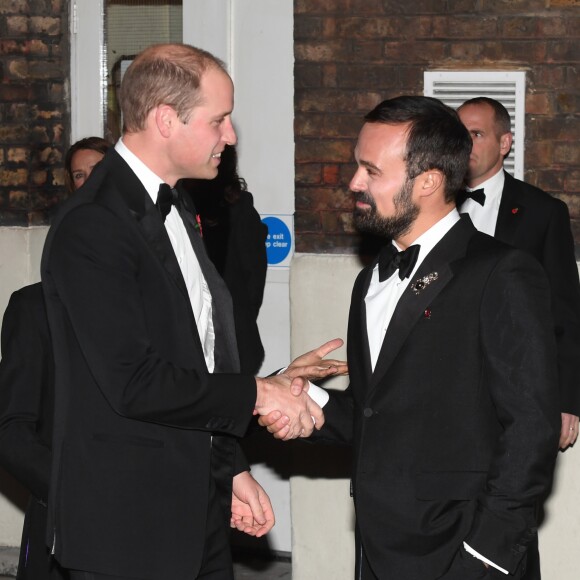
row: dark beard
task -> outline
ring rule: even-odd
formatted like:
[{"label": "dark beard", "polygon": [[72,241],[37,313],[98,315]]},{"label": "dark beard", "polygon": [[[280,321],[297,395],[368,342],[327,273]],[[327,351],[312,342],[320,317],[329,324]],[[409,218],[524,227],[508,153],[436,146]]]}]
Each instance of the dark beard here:
[{"label": "dark beard", "polygon": [[391,239],[398,239],[410,230],[419,213],[419,207],[413,204],[412,199],[413,180],[407,179],[398,193],[394,198],[393,202],[395,209],[395,215],[390,217],[385,217],[378,214],[375,201],[369,196],[354,191],[355,199],[368,204],[370,208],[366,210],[362,210],[356,207],[353,215],[355,225],[359,231]]}]

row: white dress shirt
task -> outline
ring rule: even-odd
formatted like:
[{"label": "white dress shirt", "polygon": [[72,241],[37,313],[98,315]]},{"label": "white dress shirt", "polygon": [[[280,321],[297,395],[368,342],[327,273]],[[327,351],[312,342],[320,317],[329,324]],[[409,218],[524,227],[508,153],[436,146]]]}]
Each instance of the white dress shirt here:
[{"label": "white dress shirt", "polygon": [[[193,311],[203,350],[206,363],[209,373],[214,371],[214,353],[215,337],[212,314],[212,297],[182,220],[176,208],[173,205],[165,221],[165,227],[183,276]],[[144,186],[154,203],[156,202],[160,184],[164,181],[153,172],[135,155],[125,146],[120,138],[115,147],[116,151],[127,163]]]},{"label": "white dress shirt", "polygon": [[[401,281],[397,269],[389,278],[380,283],[379,279],[378,264],[374,268],[368,291],[365,300],[368,338],[371,357],[371,363],[373,372],[377,361],[387,329],[399,300],[408,285],[414,281],[414,276],[420,265],[427,255],[461,217],[455,208],[447,214],[447,215],[425,232],[410,245],[420,245],[420,249],[416,264],[410,276]],[[393,244],[399,251],[401,250],[393,240]]]},{"label": "white dress shirt", "polygon": [[460,209],[460,213],[468,213],[475,227],[480,231],[494,237],[505,178],[503,167],[499,172],[475,188],[466,188],[468,192],[477,189],[484,189],[485,196],[485,202],[483,207],[471,198],[467,198]]},{"label": "white dress shirt", "polygon": [[[410,245],[420,244],[420,249],[416,264],[408,279],[400,280],[397,269],[389,278],[380,283],[379,279],[378,264],[374,267],[371,280],[367,294],[365,298],[367,327],[372,369],[374,371],[386,332],[400,298],[409,284],[414,281],[413,277],[424,259],[460,218],[458,211],[454,209],[447,215],[425,232]],[[463,541],[464,549],[475,557],[505,574],[509,572],[498,566],[477,552]],[[399,251],[401,250],[393,240],[393,244]],[[503,187],[503,171],[502,173],[502,189]]]}]

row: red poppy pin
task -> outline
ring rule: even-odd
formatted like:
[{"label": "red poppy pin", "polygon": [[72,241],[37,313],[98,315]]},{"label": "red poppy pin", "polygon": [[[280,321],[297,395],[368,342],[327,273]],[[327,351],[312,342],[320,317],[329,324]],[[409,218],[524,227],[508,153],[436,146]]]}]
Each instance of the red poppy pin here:
[{"label": "red poppy pin", "polygon": [[196,228],[199,232],[200,237],[203,237],[202,227],[200,215],[198,214],[197,213],[195,217],[196,221]]},{"label": "red poppy pin", "polygon": [[432,309],[428,308],[424,310],[424,318],[429,319],[431,318],[431,310]]},{"label": "red poppy pin", "polygon": [[519,208],[518,207],[513,207],[515,208],[512,208],[511,212],[514,216],[515,215],[519,212]]}]

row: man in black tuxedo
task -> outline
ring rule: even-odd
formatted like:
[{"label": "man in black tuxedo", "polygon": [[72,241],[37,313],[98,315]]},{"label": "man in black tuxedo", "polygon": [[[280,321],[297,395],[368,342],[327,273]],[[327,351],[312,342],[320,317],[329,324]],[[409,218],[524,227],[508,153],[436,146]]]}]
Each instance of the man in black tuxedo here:
[{"label": "man in black tuxedo", "polygon": [[[362,270],[353,289],[348,331],[349,386],[345,392],[332,392],[324,410],[327,422],[314,438],[352,445],[354,453],[352,491],[356,512],[357,580],[473,580],[479,578],[526,578],[527,549],[536,549],[535,504],[549,486],[557,450],[559,423],[555,344],[549,308],[549,289],[542,267],[530,256],[477,231],[467,216],[460,217],[454,202],[466,171],[472,139],[454,111],[433,98],[406,96],[384,101],[367,115],[354,152],[358,167],[350,185],[355,197],[355,224],[364,231],[385,237],[388,241],[375,262]],[[270,417],[260,422],[282,439],[288,432]]]},{"label": "man in black tuxedo", "polygon": [[[205,254],[193,210],[174,187],[179,179],[189,177],[212,179],[216,174],[223,148],[237,140],[232,124],[233,85],[221,62],[205,51],[178,44],[151,46],[138,55],[124,75],[120,95],[125,134],[94,171],[85,186],[62,207],[49,232],[42,260],[42,277],[55,360],[55,417],[47,542],[61,565],[70,570],[72,579],[222,580],[234,577],[228,545],[228,524],[254,536],[264,535],[274,523],[270,502],[262,488],[253,480],[236,441],[246,430],[254,411],[263,414],[282,409],[293,436],[306,436],[325,422],[321,410],[293,380],[295,369],[268,379],[239,374],[230,295]],[[313,352],[301,361],[317,363],[319,351]]]},{"label": "man in black tuxedo", "polygon": [[564,202],[531,185],[516,179],[503,169],[504,160],[512,146],[510,114],[501,103],[488,97],[478,97],[467,101],[458,108],[459,117],[470,132],[473,142],[466,182],[468,187],[462,203],[458,200],[460,212],[468,213],[478,229],[504,242],[529,252],[542,264],[549,280],[558,353],[559,384],[561,397],[561,420],[560,448],[564,449],[574,444],[578,436],[580,408],[580,285],[568,210]]}]

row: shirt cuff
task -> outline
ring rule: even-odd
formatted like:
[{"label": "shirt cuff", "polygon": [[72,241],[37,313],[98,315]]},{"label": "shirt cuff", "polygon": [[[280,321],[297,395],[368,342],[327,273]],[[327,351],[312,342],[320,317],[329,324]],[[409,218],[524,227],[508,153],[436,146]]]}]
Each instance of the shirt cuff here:
[{"label": "shirt cuff", "polygon": [[[316,404],[323,408],[329,400],[329,395],[327,391],[309,381],[308,382],[309,387],[307,393]],[[289,367],[284,367],[277,372],[277,374],[281,374]]]},{"label": "shirt cuff", "polygon": [[489,560],[470,547],[467,543],[463,542],[464,547],[467,552],[476,558],[498,570],[507,576],[509,572]]}]

